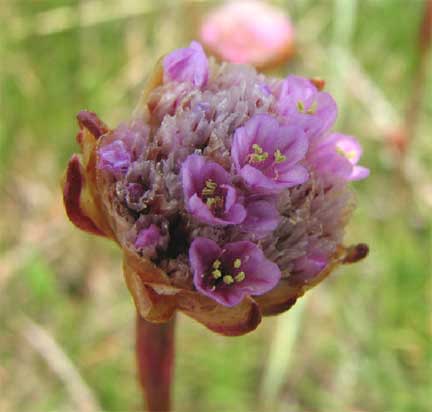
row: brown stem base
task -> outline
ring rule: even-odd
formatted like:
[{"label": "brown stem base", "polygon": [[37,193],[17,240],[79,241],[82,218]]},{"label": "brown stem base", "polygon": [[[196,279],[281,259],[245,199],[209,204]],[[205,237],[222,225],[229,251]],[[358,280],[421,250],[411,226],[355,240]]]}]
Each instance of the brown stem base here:
[{"label": "brown stem base", "polygon": [[136,328],[136,353],[139,378],[144,394],[146,406],[149,412],[169,412],[171,409],[171,393],[174,359],[174,333],[175,317],[166,323],[160,324],[147,322],[137,313]]}]

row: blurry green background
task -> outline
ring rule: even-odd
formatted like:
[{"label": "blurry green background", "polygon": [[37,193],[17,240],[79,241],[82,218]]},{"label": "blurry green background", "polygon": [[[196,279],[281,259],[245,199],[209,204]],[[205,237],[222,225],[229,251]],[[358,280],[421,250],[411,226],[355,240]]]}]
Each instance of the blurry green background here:
[{"label": "blurry green background", "polygon": [[[418,33],[425,3],[420,0],[289,0],[272,2],[289,12],[297,29],[297,56],[278,71],[280,75],[291,72],[325,78],[341,109],[337,129],[358,137],[365,149],[363,164],[371,169],[371,178],[355,184],[359,204],[347,233],[347,242],[367,242],[372,252],[364,262],[339,269],[330,279],[309,293],[296,308],[278,318],[266,318],[256,332],[240,338],[222,338],[181,315],[177,326],[176,411],[287,411],[294,412],[339,411],[432,411],[431,283],[432,129],[432,75],[422,82],[423,106],[415,107],[416,135],[411,136],[405,156],[398,155],[389,136],[398,136],[411,96],[418,60]],[[143,82],[159,55],[194,39],[201,15],[218,2],[192,1],[0,0],[0,369],[0,411],[137,411],[141,404],[134,366],[134,307],[121,276],[120,252],[109,242],[78,231],[67,221],[62,207],[59,181],[68,157],[77,150],[75,114],[81,109],[93,110],[112,127],[127,118],[138,97]]]}]

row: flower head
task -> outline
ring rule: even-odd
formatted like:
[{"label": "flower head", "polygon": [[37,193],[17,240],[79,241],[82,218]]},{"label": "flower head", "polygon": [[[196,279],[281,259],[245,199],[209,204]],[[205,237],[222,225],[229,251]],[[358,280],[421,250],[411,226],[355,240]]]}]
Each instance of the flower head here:
[{"label": "flower head", "polygon": [[211,12],[206,16],[201,26],[200,35],[204,45],[213,53],[221,57],[221,59],[236,63],[250,64],[261,67],[274,65],[290,57],[293,52],[294,36],[294,30],[288,16],[277,8],[256,0],[248,0],[250,1],[232,2],[225,4]]},{"label": "flower head", "polygon": [[348,182],[367,177],[368,170],[358,165],[362,147],[353,137],[330,132],[338,110],[330,95],[317,89],[312,81],[292,76],[282,80],[266,77],[245,65],[209,63],[199,43],[192,42],[190,46],[170,53],[156,69],[130,121],[111,130],[92,112],[80,112],[78,140],[82,155],[72,155],[63,181],[63,195],[66,211],[71,221],[85,231],[112,239],[120,245],[124,255],[123,270],[126,282],[140,315],[149,321],[164,322],[178,309],[217,332],[227,335],[239,335],[255,329],[264,315],[276,314],[288,309],[310,288],[322,281],[338,264],[355,262],[368,253],[365,245],[347,247],[343,245],[343,232],[353,206],[353,197]]}]

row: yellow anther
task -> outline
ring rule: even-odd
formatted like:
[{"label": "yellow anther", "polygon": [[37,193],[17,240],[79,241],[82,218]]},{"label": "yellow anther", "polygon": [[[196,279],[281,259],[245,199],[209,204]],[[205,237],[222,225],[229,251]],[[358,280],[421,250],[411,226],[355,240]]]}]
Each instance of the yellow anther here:
[{"label": "yellow anther", "polygon": [[253,144],[252,147],[252,148],[256,154],[262,154],[263,152],[263,148],[257,144]]},{"label": "yellow anther", "polygon": [[214,197],[210,197],[206,199],[206,204],[209,208],[214,207],[222,207],[223,205],[223,200],[220,196],[216,196]]},{"label": "yellow anther", "polygon": [[202,195],[205,196],[210,196],[214,194],[216,189],[217,189],[217,185],[212,179],[208,179],[205,183],[205,186],[202,191]]},{"label": "yellow anther", "polygon": [[299,100],[298,102],[297,100],[297,108],[299,112],[303,113],[305,109],[303,101]]},{"label": "yellow anther", "polygon": [[230,275],[227,275],[223,276],[223,282],[228,285],[229,285],[235,282],[234,281],[234,280],[232,276]]},{"label": "yellow anther", "polygon": [[241,260],[238,258],[234,260],[233,264],[234,268],[238,269],[239,267],[240,269],[241,264]]},{"label": "yellow anther", "polygon": [[206,180],[206,187],[213,189],[216,189],[217,185],[218,184],[211,179],[207,179],[209,180]]},{"label": "yellow anther", "polygon": [[222,272],[218,269],[216,269],[212,271],[213,278],[216,279],[220,279],[218,278],[222,277]]},{"label": "yellow anther", "polygon": [[280,150],[278,148],[274,153],[274,158],[276,163],[281,163],[285,161],[286,160],[286,156],[282,154]]},{"label": "yellow anther", "polygon": [[356,155],[356,152],[353,150],[348,152],[343,150],[343,149],[337,146],[336,147],[336,152],[341,155],[350,160],[354,159]]},{"label": "yellow anther", "polygon": [[214,261],[212,267],[215,269],[219,269],[221,265],[221,261],[218,259]]},{"label": "yellow anther", "polygon": [[268,157],[268,153],[266,152],[262,154],[255,154],[251,155],[251,160],[255,162],[260,162],[265,161]]},{"label": "yellow anther", "polygon": [[316,113],[317,107],[317,103],[318,102],[314,101],[307,111],[306,112],[306,113],[311,115]]},{"label": "yellow anther", "polygon": [[352,151],[346,152],[346,156],[349,160],[353,160],[356,156],[356,152],[354,150]]},{"label": "yellow anther", "polygon": [[238,273],[235,277],[235,281],[238,282],[242,282],[245,278],[246,277],[245,272],[242,271]]},{"label": "yellow anther", "polygon": [[263,148],[257,144],[253,144],[252,147],[254,153],[249,155],[250,159],[250,161],[255,162],[260,162],[265,161],[268,157],[269,156],[267,152],[264,152]]},{"label": "yellow anther", "polygon": [[210,196],[214,194],[215,190],[213,189],[211,189],[206,187],[202,189],[202,195],[205,196]]}]

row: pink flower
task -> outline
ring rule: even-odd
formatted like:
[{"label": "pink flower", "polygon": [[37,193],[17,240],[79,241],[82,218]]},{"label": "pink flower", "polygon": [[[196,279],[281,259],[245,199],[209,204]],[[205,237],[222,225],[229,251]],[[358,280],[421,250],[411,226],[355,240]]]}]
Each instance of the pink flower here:
[{"label": "pink flower", "polygon": [[223,167],[216,163],[206,160],[203,156],[195,155],[191,155],[183,162],[181,173],[186,206],[189,212],[198,219],[209,224],[223,225],[232,224],[239,224],[245,219],[246,215],[245,209],[239,202],[238,196],[235,188],[229,184],[231,179],[230,175]]},{"label": "pink flower", "polygon": [[166,56],[163,61],[164,77],[165,82],[173,81],[180,82],[189,82],[194,86],[199,88],[204,86],[208,80],[208,61],[202,47],[199,43],[192,41],[189,46],[190,47],[175,50]]},{"label": "pink flower", "polygon": [[231,155],[236,169],[247,184],[258,192],[267,193],[276,193],[307,181],[308,175],[306,168],[298,163],[305,157],[308,146],[308,141],[301,129],[294,126],[283,126],[272,116],[265,114],[258,114],[247,121],[244,126],[237,129],[234,134]]},{"label": "pink flower", "polygon": [[125,144],[122,140],[116,140],[102,147],[99,153],[99,159],[98,168],[106,170],[116,176],[120,176],[126,174],[131,162],[131,156]]},{"label": "pink flower", "polygon": [[303,257],[299,258],[294,262],[293,279],[302,282],[306,282],[311,280],[323,270],[326,266],[328,264],[329,260],[325,253],[315,248],[311,248]]},{"label": "pink flower", "polygon": [[333,125],[337,117],[337,105],[331,95],[325,92],[320,92],[310,80],[299,76],[289,75],[282,83],[281,88],[278,94],[278,101],[277,105],[279,113],[287,118],[287,124],[293,124],[302,128],[310,140],[315,139],[329,130]]},{"label": "pink flower", "polygon": [[158,243],[161,237],[159,230],[156,225],[152,224],[149,228],[145,229],[144,229],[139,233],[135,242],[135,246],[138,248],[148,247],[149,246],[154,245]]},{"label": "pink flower", "polygon": [[216,242],[205,238],[197,238],[192,242],[189,252],[189,257],[194,276],[194,283],[197,290],[225,306],[233,306],[239,304],[246,295],[261,295],[274,288],[280,279],[281,274],[277,265],[265,258],[264,254],[254,243],[247,241],[242,241],[225,244],[221,249]]},{"label": "pink flower", "polygon": [[338,177],[347,181],[352,181],[361,180],[369,176],[369,169],[362,166],[358,166],[357,164],[362,154],[362,150],[361,146],[354,137],[335,133],[324,138],[311,152],[308,159],[318,173],[328,177]]},{"label": "pink flower", "polygon": [[261,67],[270,65],[283,60],[292,54],[294,32],[289,18],[281,10],[259,1],[237,1],[225,4],[208,15],[203,22],[200,35],[203,43],[210,51],[225,60],[235,63],[245,63]]},{"label": "pink flower", "polygon": [[144,151],[146,147],[149,130],[147,126],[140,121],[133,121],[130,125],[122,124],[117,127],[111,134],[110,138],[100,147],[99,152],[98,167],[109,172],[117,177],[125,175],[130,167],[132,161],[137,159]]},{"label": "pink flower", "polygon": [[241,229],[242,229],[253,234],[256,239],[260,239],[275,230],[281,219],[281,217],[277,209],[273,203],[276,203],[268,200],[258,199],[249,202],[246,207],[247,216],[241,225]]}]

